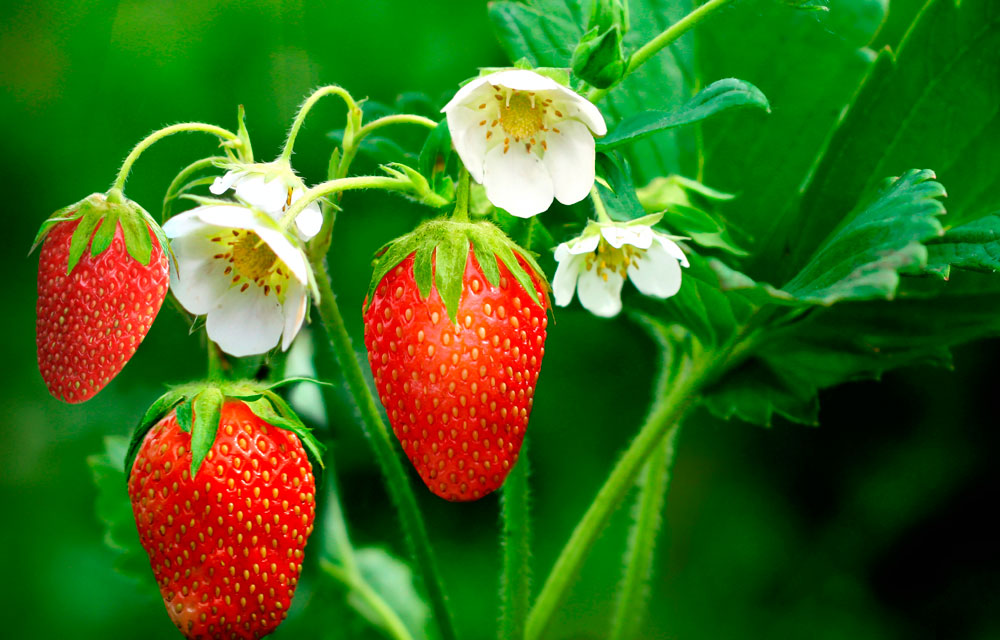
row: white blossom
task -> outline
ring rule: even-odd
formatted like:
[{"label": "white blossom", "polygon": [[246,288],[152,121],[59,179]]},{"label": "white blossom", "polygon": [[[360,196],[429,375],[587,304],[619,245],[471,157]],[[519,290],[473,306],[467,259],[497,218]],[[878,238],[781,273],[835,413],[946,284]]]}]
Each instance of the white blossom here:
[{"label": "white blossom", "polygon": [[[279,220],[287,209],[305,193],[305,185],[286,162],[277,161],[271,163],[242,165],[217,178],[210,187],[211,194],[220,195],[232,189],[238,199],[266,213],[274,219]],[[320,231],[323,220],[319,202],[311,202],[295,219],[298,233],[303,240],[308,240],[313,237]]]},{"label": "white blossom", "polygon": [[653,229],[660,216],[648,216],[626,223],[608,222],[591,222],[582,235],[558,246],[554,254],[558,264],[552,285],[556,305],[567,306],[576,292],[582,306],[600,317],[613,317],[622,310],[621,293],[626,276],[640,292],[650,297],[667,298],[677,293],[681,285],[681,266],[687,267],[689,263],[682,250],[672,238]]},{"label": "white blossom", "polygon": [[529,70],[511,69],[479,77],[462,87],[444,108],[454,146],[473,179],[482,184],[491,203],[519,217],[530,217],[549,209],[554,198],[565,204],[577,203],[588,195],[595,180],[595,135],[606,135],[607,128],[602,115],[593,103],[552,79]]},{"label": "white blossom", "polygon": [[301,327],[306,315],[311,277],[310,267],[297,239],[289,237],[271,218],[259,211],[241,205],[219,204],[200,206],[170,219],[162,226],[176,257],[176,269],[172,263],[170,287],[181,305],[192,314],[205,315],[208,336],[225,352],[238,357],[264,353],[280,344],[286,351]]}]

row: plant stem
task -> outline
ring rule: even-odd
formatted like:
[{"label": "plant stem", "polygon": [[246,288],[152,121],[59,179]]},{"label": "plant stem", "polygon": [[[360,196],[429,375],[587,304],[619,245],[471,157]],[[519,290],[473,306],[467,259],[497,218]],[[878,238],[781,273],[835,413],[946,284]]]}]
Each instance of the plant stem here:
[{"label": "plant stem", "polygon": [[422,578],[442,640],[455,640],[456,636],[445,595],[423,519],[410,484],[370,389],[367,384],[337,303],[325,265],[320,263],[313,265],[320,297],[317,305],[337,359],[352,395],[359,408],[365,433],[372,444],[377,459],[387,482],[389,492],[396,506],[408,546],[415,563],[416,572]]},{"label": "plant stem", "polygon": [[635,518],[629,534],[625,558],[625,566],[609,640],[628,640],[635,636],[638,625],[642,618],[648,597],[649,583],[657,538],[660,528],[677,435],[681,429],[678,421],[655,450],[646,465],[639,482],[639,492],[636,503]]},{"label": "plant stem", "polygon": [[456,205],[452,215],[451,220],[455,222],[469,222],[469,217],[468,213],[470,194],[470,174],[463,164],[459,170],[459,181],[456,190]]},{"label": "plant stem", "polygon": [[700,386],[715,367],[715,359],[703,355],[678,365],[673,358],[665,357],[664,367],[683,366],[684,370],[668,375],[664,372],[657,387],[657,398],[645,423],[624,454],[618,461],[558,557],[529,615],[525,635],[526,640],[538,640],[545,632],[565,598],[587,555],[613,513],[634,483],[641,469],[664,438],[681,418],[695,399]]},{"label": "plant stem", "polygon": [[151,133],[134,147],[124,161],[112,187],[112,191],[122,191],[132,166],[139,156],[154,143],[161,139],[180,132],[202,132],[215,135],[227,142],[241,144],[238,136],[224,128],[209,124],[194,122],[189,122],[172,125]]},{"label": "plant stem", "polygon": [[197,172],[207,168],[214,167],[216,162],[225,162],[227,158],[220,156],[213,156],[200,159],[190,164],[178,173],[169,185],[165,195],[161,213],[160,223],[165,222],[169,213],[170,213],[172,201],[177,198],[181,190],[185,186],[184,181]]},{"label": "plant stem", "polygon": [[503,526],[503,573],[501,577],[501,619],[498,634],[499,640],[521,640],[524,636],[524,625],[530,607],[531,587],[530,555],[531,545],[529,477],[530,469],[527,454],[527,441],[522,446],[516,466],[509,474],[503,486],[501,496],[501,510]]},{"label": "plant stem", "polygon": [[438,123],[429,118],[413,114],[393,114],[376,119],[363,126],[355,136],[355,144],[375,130],[382,127],[395,124],[413,124],[422,126],[432,129],[436,128]]},{"label": "plant stem", "polygon": [[279,158],[286,161],[290,160],[295,142],[298,134],[308,114],[314,105],[322,98],[329,95],[338,95],[343,99],[347,106],[349,114],[357,108],[352,96],[344,89],[335,85],[330,85],[318,89],[307,98],[300,107],[290,129],[283,149]]},{"label": "plant stem", "polygon": [[[648,42],[630,56],[628,66],[619,83],[626,77],[640,67],[654,55],[674,42],[707,17],[733,0],[711,0],[695,9]],[[595,103],[601,100],[614,86],[603,89],[592,89],[587,96],[590,101]]]},{"label": "plant stem", "polygon": [[591,190],[591,197],[597,217],[600,222],[612,222],[612,219],[608,213],[606,208],[600,195],[596,183]]},{"label": "plant stem", "polygon": [[285,212],[279,222],[284,226],[288,225],[310,204],[320,198],[348,190],[370,189],[375,188],[393,191],[407,191],[411,189],[410,184],[392,177],[384,176],[356,176],[348,178],[339,178],[323,182],[305,191]]},{"label": "plant stem", "polygon": [[368,606],[382,622],[382,627],[388,636],[395,640],[413,640],[413,637],[397,614],[372,588],[365,580],[359,579],[344,568],[333,564],[328,560],[322,559],[319,564],[322,571],[343,584],[364,601]]}]

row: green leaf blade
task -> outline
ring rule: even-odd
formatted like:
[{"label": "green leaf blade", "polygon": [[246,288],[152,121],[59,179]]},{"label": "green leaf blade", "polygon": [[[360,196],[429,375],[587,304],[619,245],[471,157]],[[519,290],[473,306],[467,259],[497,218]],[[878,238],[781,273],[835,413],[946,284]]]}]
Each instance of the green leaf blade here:
[{"label": "green leaf blade", "polygon": [[191,477],[195,478],[202,463],[214,444],[216,435],[219,425],[224,397],[222,392],[214,386],[209,386],[196,396],[193,402],[194,421],[191,432],[191,451],[192,455],[191,470]]}]

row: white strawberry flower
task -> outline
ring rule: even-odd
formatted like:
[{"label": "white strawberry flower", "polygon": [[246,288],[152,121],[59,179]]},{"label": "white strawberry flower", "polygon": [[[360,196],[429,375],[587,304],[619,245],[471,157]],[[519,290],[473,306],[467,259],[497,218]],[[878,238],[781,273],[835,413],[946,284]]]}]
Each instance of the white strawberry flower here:
[{"label": "white strawberry flower", "polygon": [[[306,188],[304,183],[295,173],[286,161],[278,160],[270,163],[240,165],[230,169],[226,174],[215,179],[209,190],[216,195],[221,195],[232,189],[238,199],[266,213],[274,219],[279,220],[287,209],[304,194]],[[312,202],[296,218],[296,228],[301,238],[306,241],[319,233],[323,220],[319,202]]]},{"label": "white strawberry flower", "polygon": [[681,285],[681,266],[689,266],[687,258],[673,238],[652,228],[662,216],[657,214],[626,222],[591,222],[580,236],[557,246],[554,256],[558,264],[552,285],[556,305],[567,306],[576,292],[582,306],[597,316],[612,317],[622,311],[621,294],[626,276],[643,295],[666,299],[677,293]]},{"label": "white strawberry flower", "polygon": [[280,344],[286,351],[302,326],[308,306],[308,292],[313,281],[309,263],[297,239],[291,237],[264,213],[244,206],[231,204],[211,204],[200,206],[171,218],[162,226],[176,257],[176,269],[172,263],[170,287],[177,299],[186,310],[196,315],[205,315],[208,336],[225,352],[238,357],[264,353]]},{"label": "white strawberry flower", "polygon": [[577,203],[588,195],[595,181],[595,137],[607,134],[606,123],[596,106],[583,97],[552,79],[529,70],[512,69],[492,73],[473,80],[461,88],[444,108],[454,146],[473,179],[482,184],[491,203],[519,217],[530,217],[549,209],[554,198],[565,204]]}]

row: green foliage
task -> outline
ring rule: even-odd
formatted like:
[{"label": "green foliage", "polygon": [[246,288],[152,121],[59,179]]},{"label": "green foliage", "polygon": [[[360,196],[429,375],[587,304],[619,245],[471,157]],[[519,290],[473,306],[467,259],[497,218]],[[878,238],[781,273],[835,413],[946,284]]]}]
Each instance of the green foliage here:
[{"label": "green foliage", "polygon": [[944,237],[928,243],[928,257],[927,270],[947,278],[952,267],[992,273],[1000,270],[1000,214],[991,214],[955,228],[950,229]]}]

